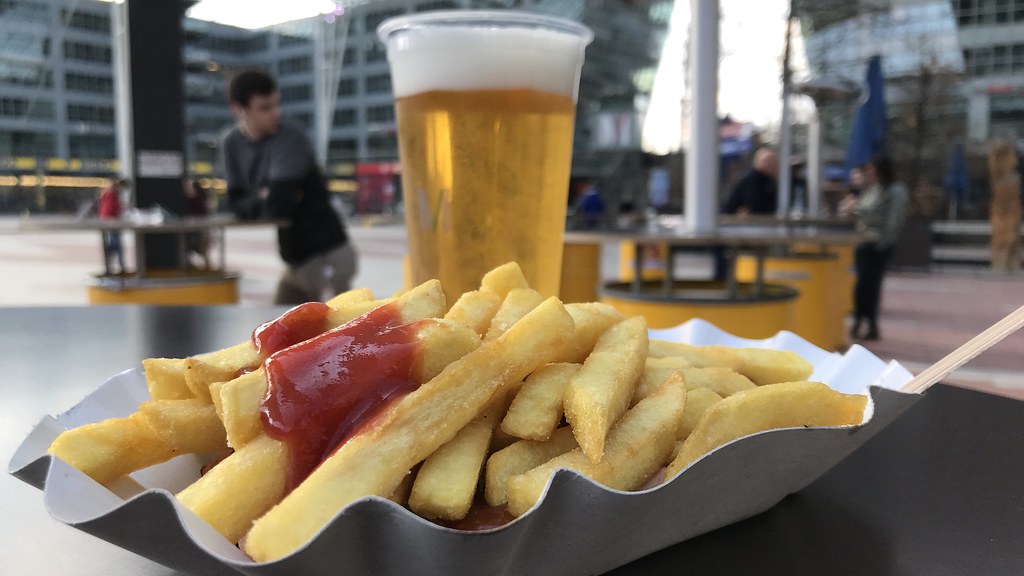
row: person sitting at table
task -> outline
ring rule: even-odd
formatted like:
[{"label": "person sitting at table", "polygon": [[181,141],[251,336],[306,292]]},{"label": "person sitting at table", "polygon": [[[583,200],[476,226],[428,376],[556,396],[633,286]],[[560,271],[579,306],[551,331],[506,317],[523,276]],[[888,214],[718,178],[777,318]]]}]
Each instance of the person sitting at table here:
[{"label": "person sitting at table", "polygon": [[279,91],[275,80],[263,71],[249,70],[238,73],[230,81],[228,90],[231,110],[238,124],[225,135],[221,148],[230,209],[240,219],[270,218],[287,220],[288,224],[278,229],[279,253],[286,266],[275,293],[275,304],[293,304],[321,300],[348,289],[356,270],[356,255],[343,223],[331,205],[324,178],[316,163],[312,148],[304,133],[298,128],[281,120]]},{"label": "person sitting at table", "polygon": [[722,210],[723,214],[743,216],[754,214],[774,214],[777,208],[777,193],[778,157],[775,151],[769,147],[761,147],[755,153],[752,168],[733,188]]},{"label": "person sitting at table", "polygon": [[[98,220],[118,220],[122,214],[122,205],[120,197],[121,191],[128,186],[128,180],[124,178],[117,178],[100,193],[97,210]],[[105,275],[115,275],[111,260],[116,259],[118,266],[117,275],[126,273],[120,230],[103,230],[102,235]]]},{"label": "person sitting at table", "polygon": [[[863,166],[864,188],[857,199],[854,214],[857,218],[856,230],[874,237],[857,246],[855,253],[856,282],[854,290],[854,320],[850,333],[852,339],[877,340],[881,337],[878,326],[878,315],[884,276],[904,223],[909,196],[905,186],[896,182],[891,158],[878,154]],[[866,324],[867,332],[862,335],[861,330]]]},{"label": "person sitting at table", "polygon": [[[777,208],[777,189],[778,155],[771,147],[763,146],[755,151],[752,169],[736,183],[722,209],[723,214],[740,216],[774,214]],[[713,261],[713,280],[722,282],[726,276],[726,260],[724,247],[717,246],[712,249]]]}]

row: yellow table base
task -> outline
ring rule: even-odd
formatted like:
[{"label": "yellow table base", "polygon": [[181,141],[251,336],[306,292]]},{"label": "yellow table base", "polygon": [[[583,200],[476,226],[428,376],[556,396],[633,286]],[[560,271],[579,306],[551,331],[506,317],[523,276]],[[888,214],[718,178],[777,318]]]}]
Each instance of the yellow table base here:
[{"label": "yellow table base", "polygon": [[677,281],[670,294],[665,294],[662,282],[647,282],[643,284],[640,292],[632,292],[630,283],[618,283],[606,285],[603,291],[601,301],[611,305],[627,316],[642,315],[647,319],[649,328],[661,329],[674,327],[694,318],[700,318],[727,332],[744,338],[759,339],[771,337],[781,330],[788,329],[792,321],[793,304],[797,296],[796,291],[788,287],[768,284],[763,287],[763,295],[759,297],[754,295],[752,284],[738,284],[736,299],[727,298],[724,283],[705,281]]},{"label": "yellow table base", "polygon": [[112,304],[179,305],[205,305],[238,304],[238,276],[221,276],[214,277],[162,278],[128,279],[122,281],[108,278],[88,287],[88,303],[101,305]]},{"label": "yellow table base", "polygon": [[[794,304],[793,324],[788,328],[801,337],[826,350],[835,350],[845,345],[844,321],[846,313],[844,305],[848,289],[839,273],[838,257],[832,253],[797,253],[787,256],[766,258],[764,264],[764,281],[789,286],[797,290],[799,295]],[[756,273],[756,259],[749,256],[742,256],[738,259],[736,269],[737,279],[741,281],[752,281]]]}]

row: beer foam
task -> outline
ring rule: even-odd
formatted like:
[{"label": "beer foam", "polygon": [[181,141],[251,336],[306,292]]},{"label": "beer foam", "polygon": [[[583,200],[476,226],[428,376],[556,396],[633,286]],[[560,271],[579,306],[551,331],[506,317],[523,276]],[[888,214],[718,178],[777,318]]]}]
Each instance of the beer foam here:
[{"label": "beer foam", "polygon": [[388,58],[391,64],[393,89],[396,99],[434,90],[466,91],[484,89],[531,89],[577,98],[579,70],[583,60],[583,51],[589,39],[563,32],[543,29],[514,29],[479,26],[475,27],[452,27],[436,30],[411,28],[394,34],[388,41]]}]

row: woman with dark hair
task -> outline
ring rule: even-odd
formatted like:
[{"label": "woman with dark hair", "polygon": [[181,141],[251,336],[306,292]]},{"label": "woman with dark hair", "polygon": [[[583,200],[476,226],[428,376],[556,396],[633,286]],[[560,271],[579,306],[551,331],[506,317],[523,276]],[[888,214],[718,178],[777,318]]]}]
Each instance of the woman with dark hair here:
[{"label": "woman with dark hair", "polygon": [[[855,264],[857,279],[854,291],[854,321],[850,334],[852,339],[877,340],[880,336],[878,326],[878,312],[884,275],[903,225],[908,198],[907,189],[895,180],[892,162],[887,156],[878,155],[871,159],[863,168],[864,188],[856,201],[857,230],[870,235],[870,239],[858,245],[855,254]],[[867,332],[860,334],[866,324]]]}]

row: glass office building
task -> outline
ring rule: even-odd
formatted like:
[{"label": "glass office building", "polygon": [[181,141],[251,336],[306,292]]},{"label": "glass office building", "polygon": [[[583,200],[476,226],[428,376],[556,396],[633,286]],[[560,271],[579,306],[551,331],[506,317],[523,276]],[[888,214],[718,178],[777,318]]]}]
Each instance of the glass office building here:
[{"label": "glass office building", "polygon": [[[219,136],[233,123],[226,105],[226,80],[234,70],[261,67],[276,76],[280,84],[285,117],[307,130],[312,140],[323,144],[321,156],[335,191],[353,191],[358,172],[390,174],[397,169],[397,144],[391,84],[384,48],[375,37],[376,26],[388,17],[421,11],[458,8],[514,8],[542,12],[583,21],[597,33],[582,74],[577,126],[576,159],[580,166],[614,166],[614,155],[639,150],[641,117],[673,6],[672,0],[607,0],[597,3],[580,0],[379,0],[351,5],[343,15],[320,16],[251,31],[185,17],[184,34],[185,154],[191,175],[216,177]],[[4,191],[77,182],[85,188],[118,171],[115,132],[113,58],[110,5],[93,0],[0,0],[0,212],[37,207],[13,206]],[[331,73],[335,92],[318,91],[317,68],[333,45],[336,55]],[[331,110],[327,137],[316,140],[317,108]],[[326,44],[325,37],[342,39],[342,43]]]}]

